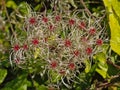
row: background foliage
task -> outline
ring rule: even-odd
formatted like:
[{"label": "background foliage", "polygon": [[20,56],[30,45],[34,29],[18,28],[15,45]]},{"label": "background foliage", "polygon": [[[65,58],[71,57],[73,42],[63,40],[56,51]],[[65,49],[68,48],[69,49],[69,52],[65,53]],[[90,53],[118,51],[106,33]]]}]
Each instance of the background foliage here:
[{"label": "background foliage", "polygon": [[[110,38],[106,43],[109,44],[103,47],[105,51],[102,53],[97,54],[94,58],[93,56],[94,61],[91,66],[89,62],[86,62],[86,64],[84,68],[80,69],[81,73],[78,76],[80,80],[81,84],[82,85],[79,85],[74,83],[70,84],[72,85],[72,90],[119,90],[120,88],[120,55],[120,26],[120,7],[119,9],[120,1],[118,0],[84,0],[84,2],[88,10],[96,17],[102,17],[105,13],[105,18],[102,20],[105,21],[106,29]],[[35,76],[33,77],[35,69],[36,68],[34,68],[30,70],[25,70],[17,68],[12,68],[9,62],[9,55],[11,46],[10,44],[10,40],[14,30],[19,33],[23,33],[19,31],[21,27],[24,20],[17,17],[18,14],[25,15],[27,15],[26,2],[32,7],[34,11],[41,12],[45,10],[44,5],[45,3],[48,12],[52,9],[51,4],[49,0],[5,0],[1,0],[0,3],[0,90],[48,90],[55,89],[47,87],[48,76],[45,72],[44,75],[43,75],[39,73],[35,73]],[[83,3],[78,0],[64,0],[65,4],[69,6],[70,10],[74,10],[76,8],[85,8],[83,4]],[[68,90],[64,85],[60,85],[61,90]],[[55,78],[55,76],[53,73],[53,78]]]}]

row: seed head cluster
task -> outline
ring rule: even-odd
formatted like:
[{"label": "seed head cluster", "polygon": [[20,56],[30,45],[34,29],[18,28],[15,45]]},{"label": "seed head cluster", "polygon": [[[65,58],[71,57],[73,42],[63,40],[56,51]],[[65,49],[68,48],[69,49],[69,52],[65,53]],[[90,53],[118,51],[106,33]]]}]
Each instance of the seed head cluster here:
[{"label": "seed head cluster", "polygon": [[99,17],[98,19],[93,19],[89,16],[86,15],[84,11],[80,12],[68,13],[63,13],[59,12],[55,11],[57,12],[47,13],[48,14],[32,12],[31,11],[30,15],[26,16],[24,21],[22,33],[23,31],[25,35],[19,35],[19,37],[13,38],[11,42],[12,46],[10,56],[10,62],[12,66],[14,66],[25,69],[26,68],[35,67],[35,65],[38,65],[44,69],[48,70],[48,72],[52,72],[57,73],[58,76],[63,77],[71,78],[76,76],[75,73],[79,71],[79,67],[80,68],[85,64],[85,60],[92,60],[93,55],[97,53],[102,52],[102,47],[104,43],[105,38],[103,33],[105,32],[105,28],[101,26]]}]

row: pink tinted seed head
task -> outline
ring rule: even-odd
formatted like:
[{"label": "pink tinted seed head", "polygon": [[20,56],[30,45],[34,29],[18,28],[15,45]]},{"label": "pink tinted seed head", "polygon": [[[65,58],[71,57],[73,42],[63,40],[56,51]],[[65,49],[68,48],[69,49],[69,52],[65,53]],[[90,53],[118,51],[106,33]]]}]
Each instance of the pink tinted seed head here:
[{"label": "pink tinted seed head", "polygon": [[97,45],[101,46],[103,43],[102,39],[97,39],[96,42]]},{"label": "pink tinted seed head", "polygon": [[56,16],[55,17],[55,21],[60,21],[61,19],[62,18],[58,15]]},{"label": "pink tinted seed head", "polygon": [[73,63],[69,63],[68,67],[70,70],[74,70],[75,68],[75,64]]},{"label": "pink tinted seed head", "polygon": [[14,60],[15,65],[16,64],[20,64],[20,58],[19,60],[18,58]]},{"label": "pink tinted seed head", "polygon": [[22,46],[24,50],[28,50],[28,46],[29,45],[25,44]]},{"label": "pink tinted seed head", "polygon": [[56,68],[57,66],[57,62],[56,61],[52,61],[50,64],[51,69],[52,68]]},{"label": "pink tinted seed head", "polygon": [[30,25],[31,24],[35,24],[36,22],[36,21],[35,17],[31,17],[29,20]]},{"label": "pink tinted seed head", "polygon": [[42,20],[43,22],[47,23],[48,22],[48,18],[47,17],[43,17]]},{"label": "pink tinted seed head", "polygon": [[72,53],[74,53],[74,56],[79,56],[80,52],[77,50],[76,50]]},{"label": "pink tinted seed head", "polygon": [[81,37],[81,41],[83,42],[87,42],[88,41],[87,37]]},{"label": "pink tinted seed head", "polygon": [[50,31],[53,31],[55,27],[52,25],[50,25],[49,28]]},{"label": "pink tinted seed head", "polygon": [[93,48],[90,47],[86,48],[86,51],[87,55],[93,54],[92,53],[92,49]]},{"label": "pink tinted seed head", "polygon": [[39,40],[36,38],[35,37],[32,41],[33,46],[34,45],[38,45],[39,44]]},{"label": "pink tinted seed head", "polygon": [[70,40],[66,39],[64,43],[64,44],[66,47],[70,47],[72,44]]},{"label": "pink tinted seed head", "polygon": [[90,35],[94,35],[96,33],[96,29],[94,28],[90,28],[89,33]]},{"label": "pink tinted seed head", "polygon": [[74,19],[70,19],[69,21],[69,25],[74,25],[75,24],[75,20]]},{"label": "pink tinted seed head", "polygon": [[20,46],[16,44],[17,45],[14,45],[13,49],[14,51],[18,51],[20,48]]},{"label": "pink tinted seed head", "polygon": [[85,22],[80,22],[79,24],[79,28],[82,29],[84,29],[86,26]]}]

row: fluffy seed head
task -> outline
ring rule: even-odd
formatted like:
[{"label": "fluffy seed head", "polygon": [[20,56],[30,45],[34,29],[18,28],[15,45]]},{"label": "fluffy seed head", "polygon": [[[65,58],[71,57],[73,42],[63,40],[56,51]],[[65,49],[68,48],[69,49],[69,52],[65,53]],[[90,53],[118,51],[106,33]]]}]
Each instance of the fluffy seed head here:
[{"label": "fluffy seed head", "polygon": [[69,63],[68,67],[69,67],[70,70],[74,70],[75,68],[75,64],[73,63]]},{"label": "fluffy seed head", "polygon": [[20,48],[21,47],[17,44],[15,45],[14,45],[13,49],[14,51],[18,51]]},{"label": "fluffy seed head", "polygon": [[33,46],[34,45],[38,45],[39,44],[39,40],[36,38],[35,37],[32,41]]},{"label": "fluffy seed head", "polygon": [[[94,55],[99,52],[102,51],[102,46],[104,42],[103,38],[107,38],[103,34],[104,29],[102,28],[98,18],[92,19],[91,17],[87,16],[85,11],[82,12],[81,15],[77,15],[70,12],[70,14],[62,12],[58,12],[60,11],[59,10],[54,12],[48,12],[44,14],[42,13],[31,12],[25,20],[25,24],[23,24],[24,32],[26,36],[21,35],[20,37],[14,38],[11,42],[12,47],[10,55],[10,62],[12,66],[14,62],[16,67],[26,69],[30,68],[34,68],[36,67],[39,72],[38,64],[43,69],[49,72],[50,72],[48,76],[53,76],[50,74],[54,73],[62,78],[65,76],[68,80],[72,78],[75,78],[75,74],[79,71],[79,67],[83,67],[81,63],[85,64],[85,60],[92,60],[93,55]],[[23,39],[21,41],[21,38],[25,38]],[[58,80],[58,82],[60,81],[62,80]],[[50,60],[53,59],[53,61]],[[55,14],[60,14],[58,15]]]},{"label": "fluffy seed head", "polygon": [[29,23],[33,25],[34,23],[35,25],[36,21],[35,17],[31,17],[29,20]]},{"label": "fluffy seed head", "polygon": [[101,46],[103,43],[104,42],[100,39],[97,39],[96,42],[97,45]]},{"label": "fluffy seed head", "polygon": [[67,39],[68,40],[65,40],[64,44],[66,47],[70,47],[72,45],[71,41]]},{"label": "fluffy seed head", "polygon": [[75,24],[75,20],[74,19],[70,19],[69,21],[69,25],[74,25]]},{"label": "fluffy seed head", "polygon": [[93,48],[89,47],[87,49],[86,47],[86,52],[88,55],[92,54],[92,49]]},{"label": "fluffy seed head", "polygon": [[50,64],[51,69],[52,68],[56,68],[57,66],[57,62],[56,61],[52,61]]},{"label": "fluffy seed head", "polygon": [[92,36],[93,35],[96,33],[96,29],[94,28],[90,28],[89,32]]}]

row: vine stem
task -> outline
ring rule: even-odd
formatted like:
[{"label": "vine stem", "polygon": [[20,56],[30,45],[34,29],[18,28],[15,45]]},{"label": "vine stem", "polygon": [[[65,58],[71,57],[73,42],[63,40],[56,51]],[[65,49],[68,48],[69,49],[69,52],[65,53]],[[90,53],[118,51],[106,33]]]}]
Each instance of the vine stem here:
[{"label": "vine stem", "polygon": [[80,0],[81,3],[85,9],[85,10],[88,14],[89,15],[94,19],[94,17],[90,11],[85,4],[83,0]]},{"label": "vine stem", "polygon": [[10,18],[6,7],[5,0],[2,0],[3,8],[5,10],[6,16],[8,20],[8,22],[10,23],[10,27],[13,35],[16,39],[16,33],[14,31]]},{"label": "vine stem", "polygon": [[117,69],[120,70],[120,66],[115,64],[111,61],[110,62],[110,58],[108,58],[107,61],[107,63],[113,66]]},{"label": "vine stem", "polygon": [[88,14],[92,15],[88,8],[86,6],[83,0],[80,0],[81,4],[83,5],[85,9],[88,13]]},{"label": "vine stem", "polygon": [[[98,88],[107,87],[114,85],[116,82],[113,82],[113,79],[114,80],[120,77],[120,74],[112,76],[111,75],[110,81],[112,81],[112,82],[104,82],[100,84],[96,84],[96,90],[98,90]],[[111,65],[117,69],[120,70],[120,66],[115,64],[111,61],[110,61],[108,58],[107,63]]]},{"label": "vine stem", "polygon": [[114,80],[120,77],[120,74],[113,76],[110,78],[111,79],[109,80],[113,82],[105,82],[104,82],[100,84],[96,84],[96,90],[98,90],[98,88],[106,88],[111,86],[115,86],[114,83],[115,85],[116,81],[112,81],[112,80]]}]

